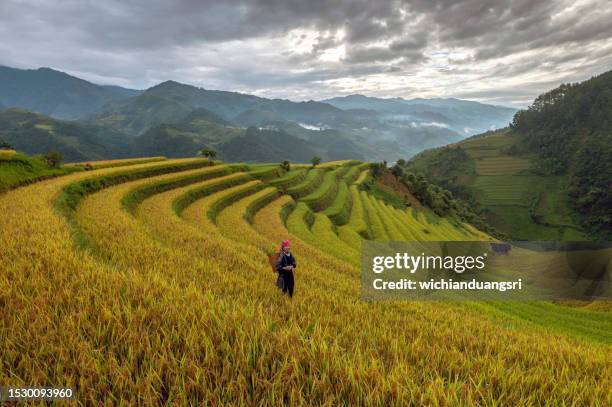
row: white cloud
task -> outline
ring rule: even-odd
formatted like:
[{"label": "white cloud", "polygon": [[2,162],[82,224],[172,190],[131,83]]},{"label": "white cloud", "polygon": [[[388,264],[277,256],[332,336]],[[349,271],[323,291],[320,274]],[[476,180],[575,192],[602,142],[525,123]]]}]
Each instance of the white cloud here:
[{"label": "white cloud", "polygon": [[431,127],[446,128],[450,128],[450,126],[444,123],[434,122],[416,122],[412,121],[411,123],[410,121],[410,126],[414,128],[423,127]]},{"label": "white cloud", "polygon": [[387,97],[461,97],[489,103],[524,106],[540,93],[567,81],[580,81],[612,67],[612,10],[605,0],[519,1],[485,0],[487,7],[475,7],[473,1],[418,0],[406,3],[398,1],[325,0],[275,2],[230,0],[197,2],[187,1],[136,0],[129,2],[115,0],[93,3],[71,0],[60,2],[42,2],[34,0],[3,0],[0,5],[0,64],[24,68],[50,66],[98,83],[145,88],[169,79],[208,88],[239,91],[263,96],[308,100],[355,93]]}]

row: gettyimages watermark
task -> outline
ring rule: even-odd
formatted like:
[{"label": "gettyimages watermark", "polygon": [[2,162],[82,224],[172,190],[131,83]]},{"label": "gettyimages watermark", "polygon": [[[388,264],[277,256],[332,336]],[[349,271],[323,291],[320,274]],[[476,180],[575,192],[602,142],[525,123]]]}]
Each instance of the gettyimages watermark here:
[{"label": "gettyimages watermark", "polygon": [[573,300],[612,300],[612,242],[457,242],[387,242],[363,241],[361,266],[362,299],[367,300]]}]

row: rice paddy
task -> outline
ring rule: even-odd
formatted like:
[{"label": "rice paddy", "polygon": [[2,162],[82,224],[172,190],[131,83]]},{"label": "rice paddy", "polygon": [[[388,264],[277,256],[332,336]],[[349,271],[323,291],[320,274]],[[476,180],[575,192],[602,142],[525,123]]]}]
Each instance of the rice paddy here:
[{"label": "rice paddy", "polygon": [[514,175],[531,167],[530,161],[525,159],[508,156],[498,156],[492,157],[482,158],[475,160],[476,166],[476,170],[479,175],[488,176],[510,175]]},{"label": "rice paddy", "polygon": [[488,223],[500,230],[504,230],[515,239],[548,240],[589,240],[589,236],[578,226],[567,197],[567,179],[563,176],[542,176],[533,171],[537,166],[537,158],[523,154],[510,155],[517,136],[507,131],[502,131],[495,134],[469,139],[453,145],[463,149],[469,156],[475,172],[470,176],[465,175],[458,177],[457,182],[470,190],[475,198],[486,209]]},{"label": "rice paddy", "polygon": [[14,150],[0,149],[0,160],[3,160],[8,159],[12,157],[16,154],[16,151]]},{"label": "rice paddy", "polygon": [[89,166],[93,169],[98,169],[109,168],[132,165],[138,164],[142,164],[152,162],[157,162],[166,160],[166,157],[160,156],[156,157],[132,158],[125,159],[121,159],[98,161],[87,162],[73,163],[69,163],[65,166],[72,167],[84,167]]},{"label": "rice paddy", "polygon": [[[393,208],[356,187],[367,171],[361,162],[345,161],[285,173],[273,167],[215,164],[201,158],[133,163],[75,173],[11,190],[0,195],[0,369],[2,385],[63,385],[76,387],[78,405],[108,404],[251,405],[608,405],[612,402],[611,313],[586,308],[577,310],[554,304],[503,305],[431,302],[366,302],[360,300],[359,244],[363,238],[436,240],[487,239],[481,232],[453,220],[437,218],[427,211]],[[279,293],[267,257],[288,237],[298,261],[296,295],[291,302]]]}]

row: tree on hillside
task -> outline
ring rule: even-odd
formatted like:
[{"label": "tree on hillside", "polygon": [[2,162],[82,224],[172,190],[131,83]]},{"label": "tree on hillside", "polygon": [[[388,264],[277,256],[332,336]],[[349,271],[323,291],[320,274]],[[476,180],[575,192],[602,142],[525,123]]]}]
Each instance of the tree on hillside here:
[{"label": "tree on hillside", "polygon": [[217,153],[216,152],[215,150],[205,148],[200,151],[200,153],[201,155],[208,158],[209,159],[213,159],[215,158]]},{"label": "tree on hillside", "polygon": [[317,156],[313,156],[311,160],[312,166],[313,168],[320,164],[321,162],[321,157]]},{"label": "tree on hillside", "polygon": [[12,150],[13,148],[9,143],[4,140],[0,138],[0,150]]},{"label": "tree on hillside", "polygon": [[52,168],[59,168],[64,158],[62,154],[60,152],[54,151],[49,151],[44,157],[44,159],[47,165]]},{"label": "tree on hillside", "polygon": [[283,170],[288,171],[290,171],[291,166],[289,161],[288,160],[284,160],[281,164],[280,166]]},{"label": "tree on hillside", "polygon": [[396,177],[400,177],[404,172],[404,171],[401,165],[398,163],[391,168],[391,173]]},{"label": "tree on hillside", "polygon": [[381,161],[383,162],[375,163],[371,163],[370,166],[370,170],[373,177],[376,178],[380,176],[386,171],[387,167],[387,162],[385,161]]}]

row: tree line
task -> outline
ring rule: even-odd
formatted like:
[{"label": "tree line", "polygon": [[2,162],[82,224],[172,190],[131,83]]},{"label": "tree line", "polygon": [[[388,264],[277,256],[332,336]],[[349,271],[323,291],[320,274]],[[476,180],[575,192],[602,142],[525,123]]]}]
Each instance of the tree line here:
[{"label": "tree line", "polygon": [[407,168],[407,162],[401,158],[396,164],[389,168],[386,161],[371,164],[371,173],[374,178],[378,178],[388,171],[409,190],[411,194],[425,206],[429,208],[437,215],[441,217],[454,217],[471,224],[479,229],[499,238],[506,238],[503,234],[487,223],[481,213],[477,212],[475,207],[462,199],[458,198],[450,191],[438,185],[427,180],[422,173],[414,173]]}]

